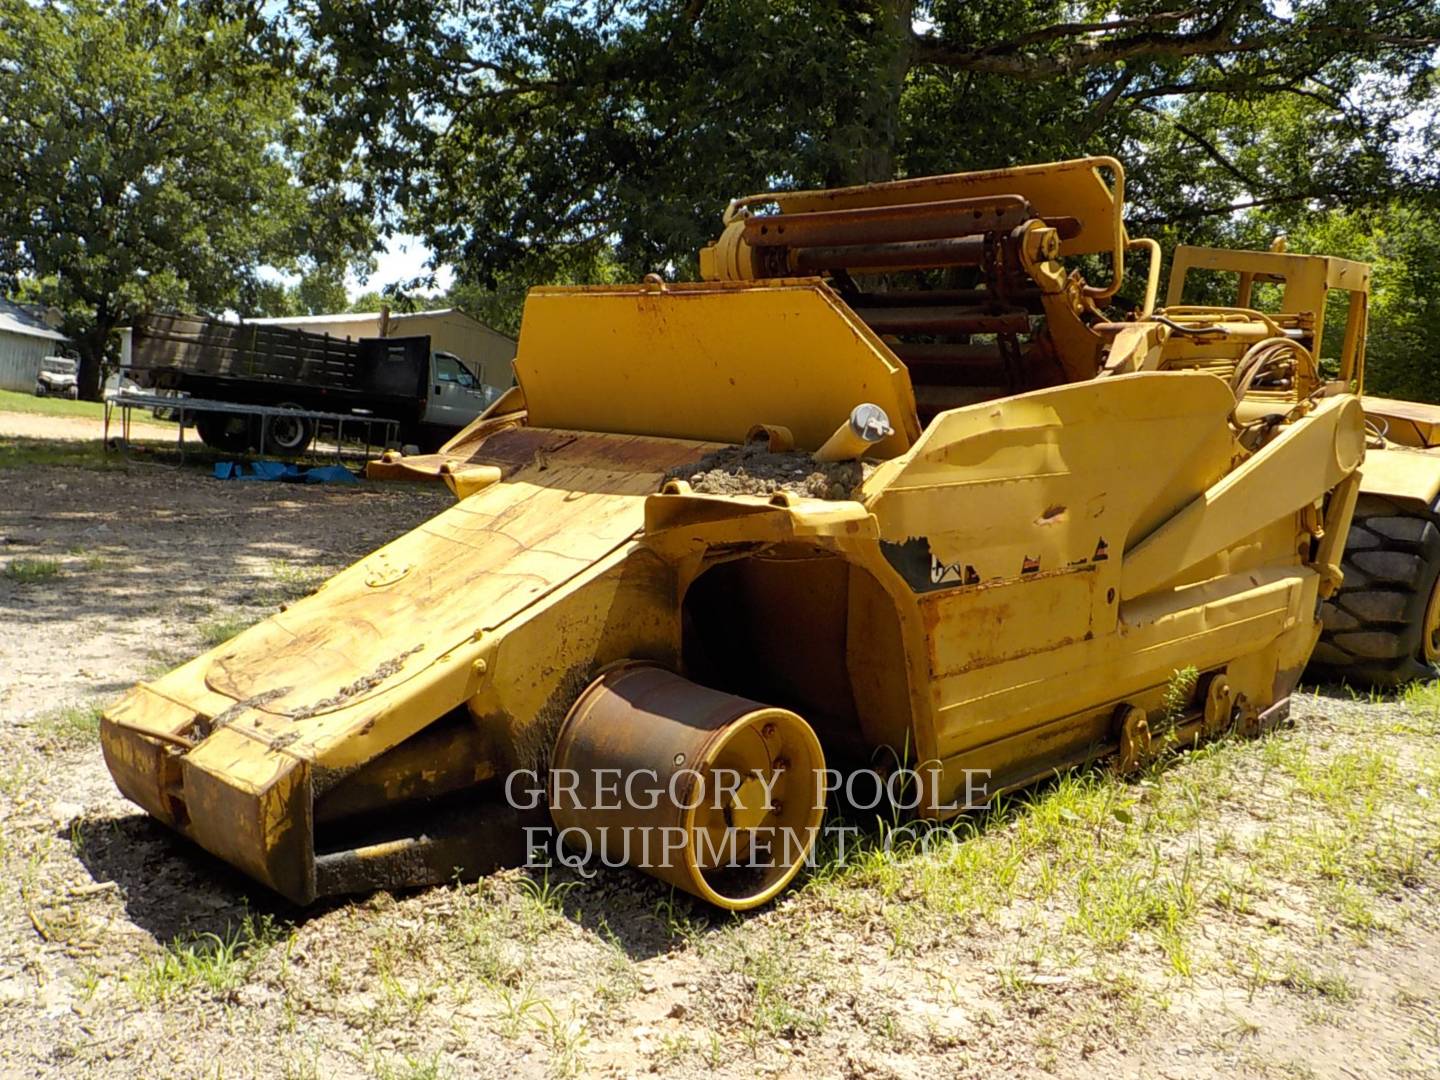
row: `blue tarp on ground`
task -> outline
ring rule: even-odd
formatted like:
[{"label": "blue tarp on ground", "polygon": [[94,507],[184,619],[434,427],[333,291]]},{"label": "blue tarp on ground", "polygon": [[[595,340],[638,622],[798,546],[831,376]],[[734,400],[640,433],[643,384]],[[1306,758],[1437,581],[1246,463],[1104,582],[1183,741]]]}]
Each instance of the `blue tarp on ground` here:
[{"label": "blue tarp on ground", "polygon": [[303,469],[295,465],[276,461],[261,460],[252,462],[217,462],[214,466],[214,478],[248,481],[280,481],[298,483],[316,483],[333,482],[354,484],[359,482],[358,477],[348,469],[338,465],[313,467]]}]

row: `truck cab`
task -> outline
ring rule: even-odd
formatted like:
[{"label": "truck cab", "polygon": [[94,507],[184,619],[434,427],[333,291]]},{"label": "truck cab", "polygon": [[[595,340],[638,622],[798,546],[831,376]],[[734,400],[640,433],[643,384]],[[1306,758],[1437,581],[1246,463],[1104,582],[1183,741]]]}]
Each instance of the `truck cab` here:
[{"label": "truck cab", "polygon": [[437,350],[432,353],[424,419],[425,425],[457,430],[470,423],[495,400],[496,393],[483,382],[483,371],[477,372],[453,353]]}]

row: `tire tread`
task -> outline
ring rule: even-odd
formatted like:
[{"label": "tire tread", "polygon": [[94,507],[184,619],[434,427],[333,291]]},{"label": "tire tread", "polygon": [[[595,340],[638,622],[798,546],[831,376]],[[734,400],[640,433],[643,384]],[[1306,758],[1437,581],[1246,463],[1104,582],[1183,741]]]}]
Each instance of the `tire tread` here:
[{"label": "tire tread", "polygon": [[1379,686],[1393,686],[1420,679],[1434,679],[1440,672],[1424,661],[1421,638],[1426,605],[1440,573],[1440,509],[1416,510],[1377,495],[1360,495],[1342,561],[1345,578],[1340,589],[1321,606],[1322,633],[1310,662],[1311,677]]}]

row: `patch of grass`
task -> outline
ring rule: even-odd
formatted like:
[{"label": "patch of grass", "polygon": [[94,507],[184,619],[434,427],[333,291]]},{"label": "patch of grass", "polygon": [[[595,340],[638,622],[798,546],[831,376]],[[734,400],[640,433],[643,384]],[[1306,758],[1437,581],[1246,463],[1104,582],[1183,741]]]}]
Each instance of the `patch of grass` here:
[{"label": "patch of grass", "polygon": [[438,985],[434,981],[419,977],[402,977],[398,970],[402,963],[417,952],[417,943],[405,940],[405,935],[387,935],[372,953],[372,961],[377,972],[385,1006],[381,1011],[387,1024],[393,1023],[398,1015],[411,1022],[417,1019],[439,995]]},{"label": "patch of grass", "polygon": [[1351,686],[1348,682],[1342,681],[1338,687],[1349,700],[1369,704],[1381,704],[1391,700],[1391,693],[1384,688],[1368,686],[1356,687]]},{"label": "patch of grass", "polygon": [[752,1048],[758,1047],[764,1036],[792,1038],[817,1034],[825,1028],[826,1014],[811,999],[812,995],[825,994],[824,973],[818,969],[819,954],[803,954],[800,939],[782,930],[759,937],[745,934],[742,928],[733,937],[738,950],[731,956],[731,967],[745,978],[751,991],[750,1027],[745,1035]]},{"label": "patch of grass", "polygon": [[1413,682],[1400,690],[1399,699],[1407,708],[1417,712],[1434,714],[1440,711],[1440,681]]},{"label": "patch of grass", "polygon": [[516,991],[501,987],[496,994],[500,1003],[499,1029],[503,1037],[514,1039],[523,1031],[531,1014],[550,1007],[530,986]]},{"label": "patch of grass", "polygon": [[577,881],[552,882],[547,868],[538,879],[533,877],[520,877],[519,882],[520,892],[528,912],[533,914],[541,925],[545,925],[564,917],[564,896],[578,886]]},{"label": "patch of grass", "polygon": [[314,592],[331,574],[323,569],[295,564],[281,560],[274,560],[268,567],[269,578],[273,584],[274,602],[285,603],[298,599]]},{"label": "patch of grass", "polygon": [[428,1057],[412,1057],[404,1054],[398,1059],[381,1059],[376,1061],[374,1069],[376,1080],[441,1080],[451,1074],[443,1065],[438,1052]]},{"label": "patch of grass", "polygon": [[1322,909],[1320,931],[1327,932],[1333,924],[1362,935],[1386,927],[1376,911],[1374,896],[1368,890],[1342,879],[1333,883],[1317,895]]},{"label": "patch of grass", "polygon": [[43,715],[35,722],[35,730],[44,740],[62,743],[86,745],[97,741],[103,707],[97,704],[66,706]]},{"label": "patch of grass", "polygon": [[31,393],[4,390],[0,390],[0,411],[61,416],[77,416],[99,419],[103,417],[103,403],[50,396],[38,397]]},{"label": "patch of grass", "polygon": [[1293,960],[1277,981],[1281,985],[1296,992],[1321,997],[1338,1004],[1350,1002],[1359,997],[1359,991],[1351,981],[1341,973],[1316,970]]},{"label": "patch of grass", "polygon": [[259,621],[259,616],[233,613],[213,618],[198,625],[197,632],[204,645],[209,648],[215,648],[230,640]]},{"label": "patch of grass", "polygon": [[709,925],[708,921],[696,916],[692,903],[686,896],[672,889],[669,893],[660,897],[656,902],[654,910],[656,916],[664,925],[669,940],[694,946],[698,943],[704,931]]},{"label": "patch of grass", "polygon": [[1143,930],[1152,930],[1177,972],[1185,976],[1190,970],[1181,932],[1200,906],[1196,885],[1196,855],[1192,849],[1178,870],[1162,859],[1158,844],[1152,847],[1149,860],[1140,863],[1124,854],[1118,861],[1098,856],[1093,867],[1082,871],[1076,882],[1076,907],[1066,924],[1068,929],[1077,930],[1101,948],[1120,948]]},{"label": "patch of grass", "polygon": [[248,980],[266,954],[282,938],[282,931],[268,915],[257,920],[248,914],[238,927],[221,936],[213,933],[196,934],[187,940],[176,939],[126,980],[137,999],[143,1003],[164,1003],[176,994],[196,989],[223,992],[234,990]]},{"label": "patch of grass", "polygon": [[1162,701],[1163,717],[1165,721],[1173,722],[1179,719],[1194,697],[1200,673],[1195,666],[1190,665],[1174,671],[1165,689]]},{"label": "patch of grass", "polygon": [[49,558],[33,557],[20,557],[12,560],[6,567],[4,572],[7,579],[23,584],[32,584],[44,581],[59,575],[61,568],[58,560]]},{"label": "patch of grass", "polygon": [[606,944],[603,973],[594,990],[594,999],[609,1004],[618,1004],[635,997],[641,990],[643,983],[635,964],[625,950],[619,939],[602,918],[599,931]]},{"label": "patch of grass", "polygon": [[652,1072],[676,1065],[697,1052],[696,1042],[690,1037],[682,1033],[662,1034],[656,1049],[652,1055]]},{"label": "patch of grass", "polygon": [[52,466],[68,466],[99,470],[124,468],[126,463],[121,454],[106,453],[98,440],[57,440],[7,436],[0,438],[0,469],[13,468],[30,468]]},{"label": "patch of grass", "polygon": [[185,662],[189,657],[188,652],[172,652],[155,649],[150,649],[145,652],[146,663],[141,672],[141,677],[147,681],[153,681],[168,673]]},{"label": "patch of grass", "polygon": [[[1239,938],[1217,947],[1201,925],[1223,917],[1234,927],[1273,926],[1306,946],[1383,931],[1391,924],[1383,898],[1398,900],[1434,879],[1440,842],[1440,747],[1415,737],[1424,727],[1391,706],[1386,716],[1401,718],[1377,732],[1373,715],[1351,710],[1321,721],[1321,733],[1306,725],[1253,741],[1233,736],[1178,754],[1136,779],[1119,779],[1102,768],[1080,769],[998,803],[991,810],[927,832],[880,827],[852,839],[843,859],[826,847],[803,888],[838,917],[884,937],[891,950],[921,954],[965,930],[1013,932],[1016,918],[1027,919],[1064,955],[1069,970],[1104,967],[1116,953],[1158,951],[1166,978],[1225,967],[1254,989],[1283,982],[1304,983],[1303,972],[1290,973],[1282,960],[1247,954]],[[1178,671],[1167,712],[1193,692],[1194,681]],[[1022,971],[1000,968],[1001,990],[1029,990]],[[1336,997],[1345,990],[1329,985],[1313,992]],[[1427,708],[1431,697],[1416,690],[1411,697]],[[1409,749],[1398,754],[1391,738],[1401,736]]]},{"label": "patch of grass", "polygon": [[1300,792],[1335,809],[1357,805],[1368,811],[1375,809],[1377,803],[1385,801],[1386,793],[1393,783],[1395,775],[1394,765],[1386,755],[1371,747],[1353,751],[1346,751],[1315,761],[1309,754],[1300,754],[1283,763],[1295,779]]},{"label": "patch of grass", "polygon": [[456,911],[446,924],[447,935],[471,971],[496,993],[509,998],[509,990],[521,986],[524,974],[535,966],[535,952],[565,920],[560,899],[575,885],[551,882],[547,874],[538,880],[521,876],[518,883],[509,875],[456,886]]},{"label": "patch of grass", "polygon": [[287,1058],[281,1065],[281,1080],[322,1080],[322,1074],[319,1062],[315,1055],[301,1057]]},{"label": "patch of grass", "polygon": [[90,551],[80,546],[73,546],[66,549],[66,555],[78,559],[85,570],[90,571],[101,571],[114,566],[114,561],[104,553],[96,551]]},{"label": "patch of grass", "polygon": [[543,1015],[537,1020],[537,1030],[543,1042],[551,1052],[550,1071],[553,1076],[568,1077],[577,1075],[581,1070],[580,1053],[590,1039],[588,1025],[584,1019],[572,1013],[563,1018],[547,1005],[543,1005]]},{"label": "patch of grass", "polygon": [[31,770],[22,762],[0,770],[0,795],[13,798],[19,794],[27,785],[31,779]]},{"label": "patch of grass", "polygon": [[482,901],[474,902],[467,897],[454,919],[449,924],[450,935],[461,948],[464,959],[481,981],[499,987],[511,985],[519,979],[522,969],[519,957],[513,954],[505,935],[501,919]]}]

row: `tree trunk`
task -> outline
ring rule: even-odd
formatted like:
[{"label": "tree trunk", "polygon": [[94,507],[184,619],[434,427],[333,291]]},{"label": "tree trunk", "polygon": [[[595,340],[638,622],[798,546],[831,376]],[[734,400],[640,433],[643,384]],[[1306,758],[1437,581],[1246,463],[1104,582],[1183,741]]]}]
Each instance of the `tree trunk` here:
[{"label": "tree trunk", "polygon": [[832,186],[880,182],[894,179],[896,146],[900,124],[900,102],[906,79],[914,61],[913,36],[914,0],[880,0],[871,7],[878,12],[873,37],[875,81],[867,90],[836,110],[842,119],[832,134],[833,166],[826,183]]},{"label": "tree trunk", "polygon": [[77,336],[76,347],[80,357],[77,372],[78,395],[80,399],[96,401],[101,399],[101,377],[109,337],[114,328],[113,319],[103,323],[97,322],[94,327]]}]

